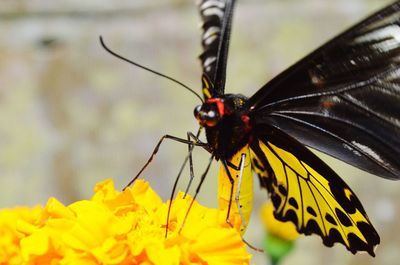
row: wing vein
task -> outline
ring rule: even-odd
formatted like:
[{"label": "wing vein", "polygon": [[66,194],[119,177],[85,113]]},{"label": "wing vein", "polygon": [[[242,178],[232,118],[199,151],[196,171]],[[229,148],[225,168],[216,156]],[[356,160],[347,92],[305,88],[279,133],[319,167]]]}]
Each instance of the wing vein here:
[{"label": "wing vein", "polygon": [[[282,165],[284,170],[287,186],[287,194],[289,194],[289,184],[287,171],[285,166],[282,162]],[[288,196],[285,196],[284,206],[285,204],[286,206],[286,204],[288,201]]]},{"label": "wing vein", "polygon": [[[281,158],[273,149],[268,142],[264,143],[268,148],[280,161],[283,165],[284,166],[286,166],[292,170],[296,175],[300,193],[301,200],[302,214],[301,219],[302,217],[302,225],[305,229],[304,218],[304,207],[303,209],[304,203],[302,189],[301,187],[300,180],[301,175],[283,160]],[[312,181],[308,181],[311,183],[321,196],[330,210],[332,214],[338,223],[343,234],[346,234],[344,229],[341,223],[336,214],[326,199],[321,192]],[[321,185],[332,198],[336,201],[335,196],[331,193],[330,189],[328,189],[317,179],[305,168],[306,172],[307,172],[308,176],[312,176],[315,181]],[[354,225],[354,220],[350,217],[351,220]],[[306,183],[308,183],[307,181],[306,179]]]},{"label": "wing vein", "polygon": [[[321,196],[330,210],[337,222],[340,227],[342,234],[346,235],[345,230],[334,210],[333,210],[331,206],[321,192],[315,185],[311,180],[310,182],[318,192]],[[347,215],[351,220],[354,225],[354,220],[349,216]],[[330,193],[329,193],[334,200],[336,201],[334,196]],[[314,175],[313,178],[315,179]],[[316,182],[320,183],[319,181]],[[310,175],[312,176],[311,173]],[[328,233],[327,235],[329,235]],[[346,239],[347,241],[347,238]]]},{"label": "wing vein", "polygon": [[[329,231],[327,229],[325,225],[324,218],[323,220],[323,215],[321,211],[320,207],[314,193],[312,191],[311,193],[315,202],[317,206],[321,221],[322,225],[323,223],[323,228],[325,232],[325,235],[329,236],[328,235]],[[306,182],[308,187],[309,187],[310,192],[311,190],[310,183],[308,182]]]},{"label": "wing vein", "polygon": [[[271,102],[258,107],[254,105],[250,108],[257,112],[266,108],[270,108],[283,103],[287,104],[292,101],[301,100],[311,98],[320,97],[324,96],[335,95],[352,90],[363,88],[363,87],[372,85],[380,80],[385,79],[381,77],[388,76],[389,73],[397,70],[398,65],[389,65],[377,75],[374,75],[365,80],[361,80],[357,82],[354,81],[346,83],[333,86],[327,91],[310,93],[309,94],[293,96]],[[297,86],[301,86],[298,83]]]},{"label": "wing vein", "polygon": [[[339,136],[333,133],[315,125],[293,117],[287,115],[283,115],[279,113],[274,113],[269,116],[275,116],[288,119],[294,121],[295,121],[304,125],[309,126],[317,130],[329,135],[343,143],[347,144],[347,145],[360,153],[361,153],[367,158],[374,163],[378,164],[383,168],[389,172],[394,175],[397,175],[397,172],[396,172],[384,163],[378,160],[374,159],[374,157],[365,152],[359,147]],[[375,138],[387,148],[391,149],[392,151],[392,147],[388,146],[386,146],[388,145],[380,140],[382,139]],[[355,125],[350,123],[346,123],[342,120],[336,120],[343,122],[348,125]]]}]

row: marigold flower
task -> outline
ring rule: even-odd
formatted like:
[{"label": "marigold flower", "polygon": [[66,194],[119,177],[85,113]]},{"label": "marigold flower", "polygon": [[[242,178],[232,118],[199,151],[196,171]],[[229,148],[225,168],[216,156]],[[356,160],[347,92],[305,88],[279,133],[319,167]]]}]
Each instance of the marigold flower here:
[{"label": "marigold flower", "polygon": [[0,211],[0,217],[5,216],[0,231],[8,236],[1,242],[0,264],[153,264],[157,265],[180,264],[248,264],[250,259],[243,242],[238,231],[226,224],[225,217],[226,213],[215,209],[210,209],[202,206],[195,201],[187,218],[185,217],[192,199],[180,192],[173,202],[168,223],[168,236],[165,238],[168,203],[163,203],[159,196],[152,190],[147,182],[139,180],[135,182],[134,186],[122,192],[115,190],[112,180],[107,180],[96,185],[94,196],[89,200],[78,201],[69,205],[65,206],[54,198],[49,199],[44,208],[5,210]]}]

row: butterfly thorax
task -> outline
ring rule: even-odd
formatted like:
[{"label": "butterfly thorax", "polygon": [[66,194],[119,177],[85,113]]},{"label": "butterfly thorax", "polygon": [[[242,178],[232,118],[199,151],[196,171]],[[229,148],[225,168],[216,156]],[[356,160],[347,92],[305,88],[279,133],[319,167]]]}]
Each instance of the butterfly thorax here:
[{"label": "butterfly thorax", "polygon": [[238,94],[226,94],[220,97],[208,99],[205,103],[196,107],[194,113],[200,125],[204,127],[206,131],[206,136],[209,149],[214,155],[216,159],[229,159],[244,146],[249,143],[251,132],[251,124],[248,116],[247,99],[245,96]]}]

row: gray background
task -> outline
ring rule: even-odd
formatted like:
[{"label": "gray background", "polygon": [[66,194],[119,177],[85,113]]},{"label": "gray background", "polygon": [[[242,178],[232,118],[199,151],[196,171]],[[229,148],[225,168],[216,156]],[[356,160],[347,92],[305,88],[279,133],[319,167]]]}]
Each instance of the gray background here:
[{"label": "gray background", "polygon": [[[49,196],[55,196],[66,204],[76,200],[90,197],[95,183],[107,178],[113,178],[118,188],[122,188],[145,162],[159,138],[166,133],[182,137],[186,137],[186,131],[194,131],[198,128],[192,114],[194,106],[199,103],[195,97],[177,85],[127,64],[107,54],[99,45],[98,38],[101,34],[112,49],[130,58],[176,78],[200,92],[200,66],[196,56],[201,52],[199,20],[194,1],[174,0],[102,1],[98,0],[70,1],[32,0],[28,1],[1,0],[0,8],[0,207],[24,205],[44,204]],[[228,71],[227,90],[250,96],[269,79],[347,27],[391,1],[379,0],[326,1],[322,0],[299,1],[289,0],[243,0],[238,3],[235,17]],[[398,231],[400,183],[388,181],[365,173],[324,155],[324,159],[338,172],[358,195],[380,235],[382,243],[377,250],[377,256],[374,260],[367,255],[353,255],[340,246],[325,248],[318,237],[300,237],[295,250],[282,264],[397,264],[400,259],[400,235]],[[177,171],[186,153],[187,146],[169,141],[163,145],[158,156],[143,175],[163,197],[167,198]],[[261,246],[262,235],[258,220],[258,208],[267,198],[266,192],[257,188],[254,215],[246,239],[254,245]],[[200,195],[200,202],[210,206],[216,206],[216,186],[217,166],[215,165]],[[208,154],[198,149],[194,154],[197,176],[203,170]],[[263,254],[254,253],[253,264],[264,264]]]}]

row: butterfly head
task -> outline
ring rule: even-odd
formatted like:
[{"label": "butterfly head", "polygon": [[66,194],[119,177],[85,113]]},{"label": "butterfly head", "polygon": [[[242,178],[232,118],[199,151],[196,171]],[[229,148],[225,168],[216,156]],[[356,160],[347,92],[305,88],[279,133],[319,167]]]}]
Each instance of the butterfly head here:
[{"label": "butterfly head", "polygon": [[225,113],[225,109],[224,100],[219,98],[211,98],[201,105],[196,106],[194,110],[194,115],[198,121],[201,126],[209,127],[213,127],[216,126],[221,119]]}]

